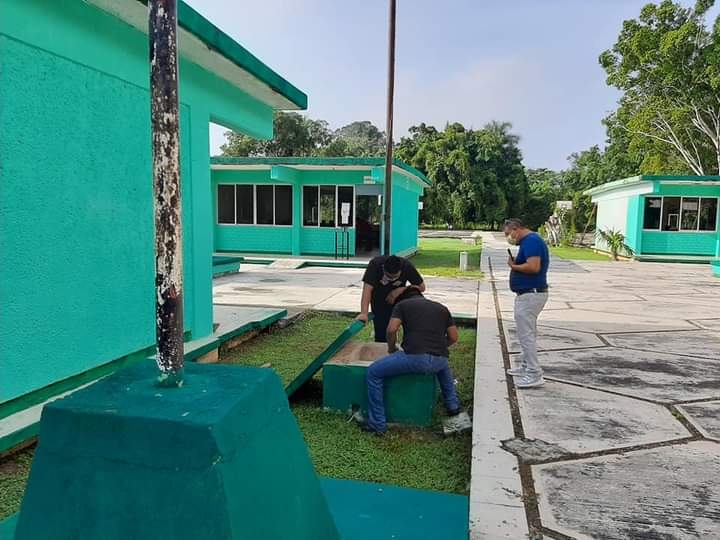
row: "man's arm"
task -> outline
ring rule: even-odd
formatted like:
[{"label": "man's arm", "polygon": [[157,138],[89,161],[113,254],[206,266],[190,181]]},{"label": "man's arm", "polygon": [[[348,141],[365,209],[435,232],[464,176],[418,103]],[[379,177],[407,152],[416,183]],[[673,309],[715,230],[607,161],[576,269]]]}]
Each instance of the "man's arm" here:
[{"label": "man's arm", "polygon": [[398,350],[396,343],[397,341],[397,333],[401,325],[402,321],[400,318],[391,317],[390,321],[386,330],[386,336],[388,348],[388,353],[392,354]]},{"label": "man's arm", "polygon": [[455,325],[451,325],[453,326],[448,327],[446,332],[447,334],[448,346],[451,346],[457,342],[459,338],[457,327]]},{"label": "man's arm", "polygon": [[362,321],[366,323],[368,322],[369,310],[370,305],[373,291],[374,287],[367,283],[363,283],[363,287],[361,299],[361,310],[356,319]]},{"label": "man's arm", "polygon": [[412,285],[420,290],[420,292],[424,292],[426,290],[426,286],[423,278],[411,262],[407,261],[407,268],[408,280]]},{"label": "man's arm", "polygon": [[541,268],[541,256],[533,256],[527,258],[526,262],[519,264],[515,264],[511,258],[508,262],[509,267],[513,270],[521,273],[530,274],[536,274],[540,272]]}]

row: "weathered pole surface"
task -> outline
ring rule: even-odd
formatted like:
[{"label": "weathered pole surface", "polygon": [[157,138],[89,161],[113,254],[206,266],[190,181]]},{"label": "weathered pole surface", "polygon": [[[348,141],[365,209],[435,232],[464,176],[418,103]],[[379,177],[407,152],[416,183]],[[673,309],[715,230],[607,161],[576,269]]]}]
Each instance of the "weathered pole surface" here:
[{"label": "weathered pole surface", "polygon": [[383,253],[387,256],[391,255],[391,219],[392,185],[393,143],[393,115],[395,70],[396,12],[397,0],[389,0],[390,4],[389,9],[389,32],[388,55],[388,72],[386,137],[387,139],[385,171],[384,222],[384,230]]},{"label": "weathered pole surface", "polygon": [[149,17],[151,109],[156,263],[156,318],[157,364],[160,371],[159,383],[164,386],[181,386],[183,381],[183,296],[181,194],[180,178],[177,37],[177,0],[149,0]]}]

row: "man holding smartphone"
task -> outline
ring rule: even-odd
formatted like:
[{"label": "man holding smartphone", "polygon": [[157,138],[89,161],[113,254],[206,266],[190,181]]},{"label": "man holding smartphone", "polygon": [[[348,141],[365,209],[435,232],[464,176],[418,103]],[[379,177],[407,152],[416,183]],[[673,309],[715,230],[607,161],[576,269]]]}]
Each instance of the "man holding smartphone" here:
[{"label": "man holding smartphone", "polygon": [[520,219],[513,218],[505,221],[503,231],[510,244],[519,246],[518,254],[514,257],[508,248],[508,265],[510,269],[510,288],[516,295],[514,306],[514,316],[519,344],[521,349],[521,365],[508,370],[509,374],[517,378],[514,385],[518,388],[530,388],[544,385],[543,372],[537,357],[537,320],[548,299],[547,273],[549,265],[549,249],[540,235],[526,227]]}]

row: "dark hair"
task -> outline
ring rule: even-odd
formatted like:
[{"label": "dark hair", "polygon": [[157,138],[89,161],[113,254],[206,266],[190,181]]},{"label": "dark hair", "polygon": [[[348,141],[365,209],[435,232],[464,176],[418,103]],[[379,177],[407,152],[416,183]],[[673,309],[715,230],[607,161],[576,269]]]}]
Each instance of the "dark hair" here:
[{"label": "dark hair", "polygon": [[396,299],[395,304],[408,299],[419,296],[423,296],[421,291],[415,287],[409,287]]},{"label": "dark hair", "polygon": [[383,265],[383,269],[385,273],[392,274],[399,273],[402,269],[403,259],[394,255],[390,255],[385,261]]},{"label": "dark hair", "polygon": [[517,228],[526,228],[526,226],[523,221],[517,218],[510,218],[505,220],[503,227],[503,229],[510,227]]}]

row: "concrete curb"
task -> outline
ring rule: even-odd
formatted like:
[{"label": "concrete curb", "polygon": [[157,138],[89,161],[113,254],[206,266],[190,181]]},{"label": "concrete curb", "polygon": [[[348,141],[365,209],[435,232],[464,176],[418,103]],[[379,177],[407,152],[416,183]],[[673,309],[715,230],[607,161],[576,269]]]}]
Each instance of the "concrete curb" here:
[{"label": "concrete curb", "polygon": [[470,540],[522,539],[530,536],[522,495],[522,488],[517,458],[501,448],[501,441],[514,437],[501,344],[492,289],[489,281],[482,281],[478,293],[476,353],[474,392],[471,479],[469,507]]}]

